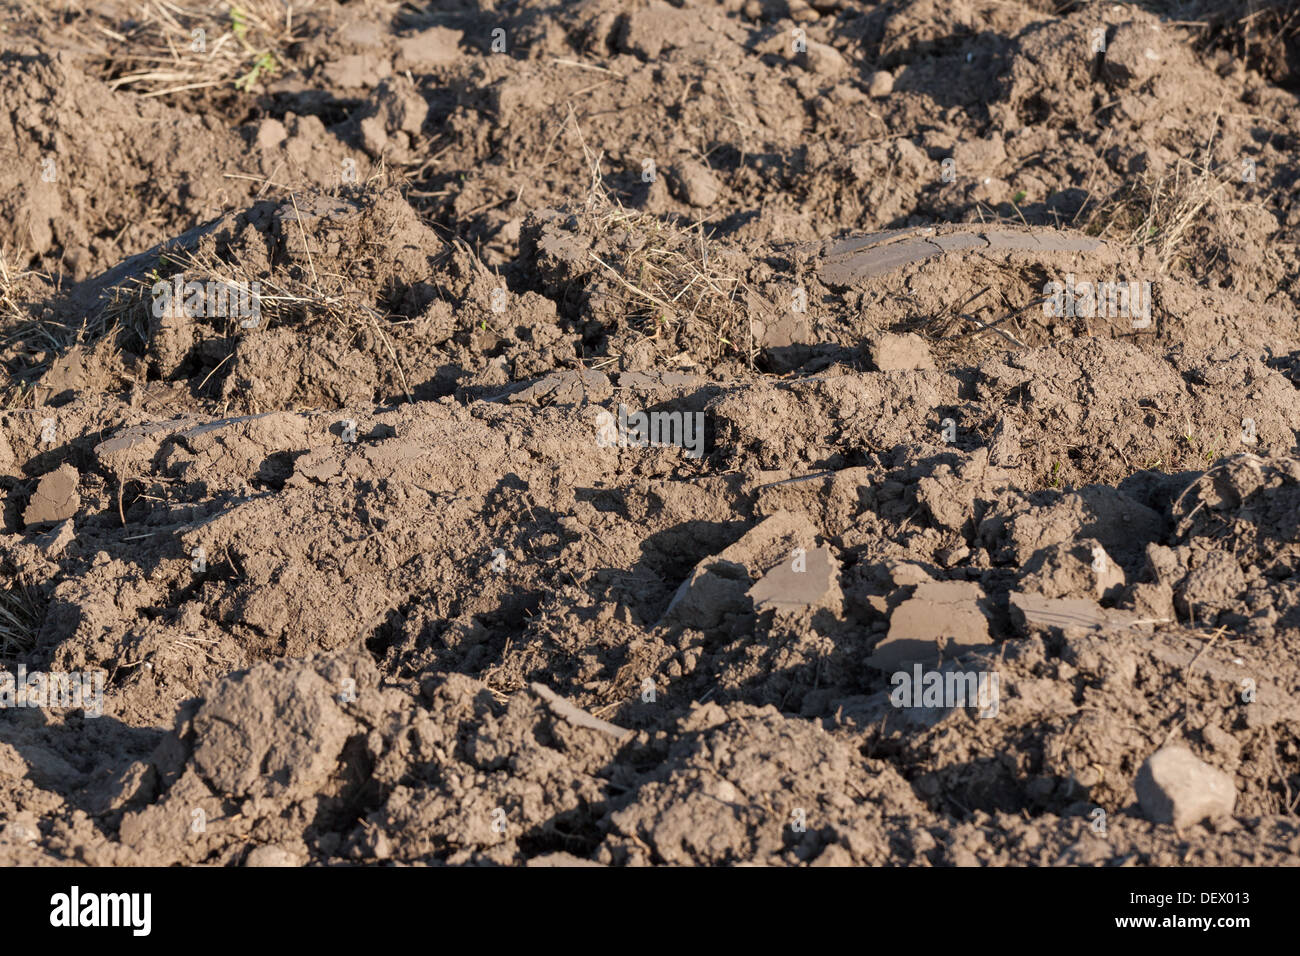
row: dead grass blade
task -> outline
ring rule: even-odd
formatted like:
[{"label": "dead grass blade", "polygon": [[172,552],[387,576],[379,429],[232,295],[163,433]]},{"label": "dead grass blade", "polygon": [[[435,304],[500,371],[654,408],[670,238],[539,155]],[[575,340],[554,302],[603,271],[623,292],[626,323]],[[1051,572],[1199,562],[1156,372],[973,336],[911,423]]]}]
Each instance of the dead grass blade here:
[{"label": "dead grass blade", "polygon": [[701,222],[683,226],[646,212],[627,209],[605,189],[599,171],[600,158],[587,153],[592,175],[586,205],[593,249],[615,250],[615,254],[589,254],[603,276],[612,281],[607,296],[609,305],[623,314],[628,324],[646,337],[688,352],[698,361],[716,363],[728,356],[739,357],[752,368],[756,352],[743,296],[749,290],[737,265],[712,254]]},{"label": "dead grass blade", "polygon": [[113,89],[129,89],[148,97],[163,96],[199,89],[230,86],[247,91],[283,69],[289,48],[302,38],[293,32],[302,12],[313,5],[313,0],[246,0],[182,5],[165,0],[143,0],[135,6],[131,19],[112,28],[98,24],[104,51],[106,78]]},{"label": "dead grass blade", "polygon": [[1145,176],[1127,184],[1095,208],[1084,227],[1085,233],[1136,247],[1154,249],[1163,273],[1181,253],[1190,232],[1207,209],[1221,202],[1234,177],[1232,170],[1220,171],[1180,159],[1159,176]]},{"label": "dead grass blade", "polygon": [[36,595],[26,584],[15,584],[0,591],[0,665],[7,669],[26,658],[36,646],[37,636],[41,621],[41,609]]}]

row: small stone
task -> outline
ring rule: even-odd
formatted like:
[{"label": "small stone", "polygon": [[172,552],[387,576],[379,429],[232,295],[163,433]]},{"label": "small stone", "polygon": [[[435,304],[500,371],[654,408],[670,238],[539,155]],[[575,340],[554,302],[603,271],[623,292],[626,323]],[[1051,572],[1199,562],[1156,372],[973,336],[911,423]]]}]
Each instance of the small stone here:
[{"label": "small stone", "polygon": [[888,71],[881,70],[873,73],[868,83],[868,95],[874,99],[880,99],[888,96],[892,93],[894,86],[894,76]]},{"label": "small stone", "polygon": [[1206,764],[1184,747],[1170,746],[1161,749],[1148,758],[1140,769],[1135,782],[1135,787],[1141,807],[1148,818],[1157,823],[1172,823],[1176,829],[1181,829],[1208,819],[1231,815],[1236,800],[1236,788],[1232,776]]},{"label": "small stone", "polygon": [[249,853],[244,863],[244,867],[296,867],[301,866],[301,862],[292,854],[277,845],[263,845],[255,848]]},{"label": "small stone", "polygon": [[376,158],[380,156],[388,143],[388,134],[380,117],[372,116],[361,120],[360,129],[363,149],[371,156]]},{"label": "small stone", "polygon": [[817,75],[829,77],[837,76],[847,70],[847,63],[842,54],[833,47],[816,41],[808,40],[804,51],[799,54],[797,62],[806,70]]},{"label": "small stone", "polygon": [[676,165],[670,177],[678,199],[696,207],[707,207],[716,202],[720,192],[718,180],[709,168],[700,163],[692,161],[686,161]]}]

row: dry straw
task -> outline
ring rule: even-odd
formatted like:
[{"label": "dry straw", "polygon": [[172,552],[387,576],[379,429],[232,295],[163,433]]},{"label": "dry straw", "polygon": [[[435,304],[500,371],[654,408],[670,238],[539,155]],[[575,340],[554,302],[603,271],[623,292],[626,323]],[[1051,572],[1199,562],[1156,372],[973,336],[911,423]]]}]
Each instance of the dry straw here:
[{"label": "dry straw", "polygon": [[160,96],[216,87],[254,88],[281,70],[289,48],[301,38],[295,32],[295,23],[313,3],[288,0],[241,0],[237,2],[179,4],[163,0],[145,0],[136,6],[129,24],[117,26],[96,25],[112,88],[126,88],[147,96]]},{"label": "dry straw", "polygon": [[645,338],[688,349],[696,359],[712,364],[729,357],[739,357],[752,367],[756,351],[746,310],[745,293],[749,291],[741,273],[712,253],[703,221],[683,225],[640,210],[628,210],[605,188],[599,171],[600,157],[588,156],[592,178],[586,203],[586,227],[591,230],[592,249],[615,250],[603,256],[592,250],[588,255],[596,271],[613,282],[608,301]]}]

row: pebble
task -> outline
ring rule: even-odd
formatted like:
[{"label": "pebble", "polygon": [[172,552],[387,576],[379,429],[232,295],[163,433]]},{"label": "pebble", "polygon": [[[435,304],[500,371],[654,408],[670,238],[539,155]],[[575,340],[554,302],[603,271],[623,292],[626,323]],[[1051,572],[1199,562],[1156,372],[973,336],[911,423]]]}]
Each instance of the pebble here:
[{"label": "pebble", "polygon": [[892,93],[894,86],[894,77],[890,72],[881,70],[871,75],[868,86],[868,95],[874,99],[880,99],[886,97]]},{"label": "pebble", "polygon": [[1206,819],[1231,815],[1236,800],[1236,787],[1231,776],[1206,764],[1184,747],[1170,746],[1157,751],[1142,765],[1136,778],[1135,787],[1141,807],[1147,818],[1156,823],[1172,823],[1176,829],[1182,829]]}]

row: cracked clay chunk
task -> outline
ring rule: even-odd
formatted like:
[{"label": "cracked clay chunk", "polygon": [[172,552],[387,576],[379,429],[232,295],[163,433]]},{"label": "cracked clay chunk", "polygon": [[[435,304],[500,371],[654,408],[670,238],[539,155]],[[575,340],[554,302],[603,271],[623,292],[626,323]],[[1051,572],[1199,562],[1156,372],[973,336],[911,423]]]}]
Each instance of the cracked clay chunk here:
[{"label": "cracked clay chunk", "polygon": [[772,608],[827,607],[834,600],[839,570],[838,563],[829,547],[820,547],[784,560],[769,571],[747,592],[756,609]]},{"label": "cracked clay chunk", "polygon": [[880,371],[906,371],[935,369],[935,364],[928,346],[922,338],[914,332],[902,334],[882,334],[869,344],[869,353],[872,364]]},{"label": "cracked clay chunk", "polygon": [[874,649],[868,663],[879,670],[890,671],[906,663],[930,663],[942,658],[951,659],[973,649],[991,644],[987,620],[978,603],[985,597],[982,589],[973,582],[926,582],[918,585],[912,597],[897,607],[891,616],[888,634]]},{"label": "cracked clay chunk", "polygon": [[77,489],[80,473],[72,466],[66,464],[42,477],[23,514],[24,525],[30,527],[60,522],[75,516],[80,505],[80,499]]}]

